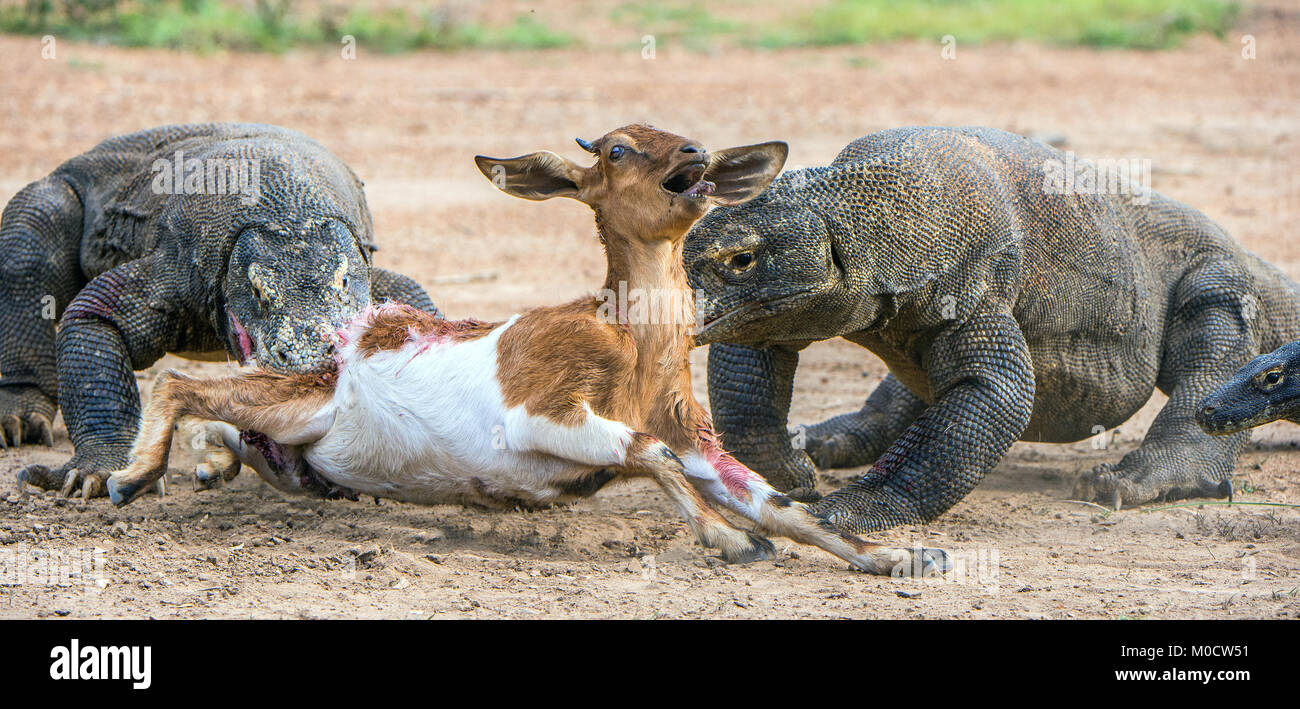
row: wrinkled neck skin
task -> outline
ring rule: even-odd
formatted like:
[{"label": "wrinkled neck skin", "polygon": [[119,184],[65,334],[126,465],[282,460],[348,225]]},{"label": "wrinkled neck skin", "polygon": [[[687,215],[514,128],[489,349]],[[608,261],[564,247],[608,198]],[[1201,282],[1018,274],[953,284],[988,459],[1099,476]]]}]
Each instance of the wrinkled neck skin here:
[{"label": "wrinkled neck skin", "polygon": [[855,333],[876,332],[885,329],[898,311],[900,298],[906,299],[911,294],[891,292],[880,285],[880,280],[871,274],[873,264],[850,255],[851,245],[860,228],[837,202],[819,206],[815,209],[825,224],[830,245],[843,270],[839,282],[819,297],[818,310],[828,314],[813,319],[822,330],[817,333],[823,340]]}]

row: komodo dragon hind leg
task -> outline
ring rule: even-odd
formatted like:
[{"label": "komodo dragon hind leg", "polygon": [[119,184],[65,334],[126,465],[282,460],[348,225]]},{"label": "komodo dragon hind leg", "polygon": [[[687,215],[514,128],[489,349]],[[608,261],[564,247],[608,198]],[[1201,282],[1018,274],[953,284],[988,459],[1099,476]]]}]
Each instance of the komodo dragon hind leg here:
[{"label": "komodo dragon hind leg", "polygon": [[35,463],[17,472],[19,480],[48,489],[57,489],[69,496],[78,493],[87,498],[105,495],[104,482],[110,472],[125,467],[139,423],[140,398],[133,370],[147,367],[169,350],[184,346],[180,336],[184,329],[181,318],[159,306],[174,300],[155,267],[166,257],[161,254],[125,263],[93,279],[68,305],[56,337],[60,404],[75,451],[71,460],[55,470]]},{"label": "komodo dragon hind leg", "polygon": [[69,185],[59,178],[47,178],[21,189],[5,208],[0,223],[0,247],[5,255],[0,267],[0,448],[34,442],[53,445],[52,433],[58,395],[55,347],[56,320],[85,282],[78,261],[83,215],[82,203]]},{"label": "komodo dragon hind leg", "polygon": [[1217,438],[1201,432],[1194,415],[1201,400],[1258,353],[1260,338],[1259,300],[1250,295],[1231,264],[1215,261],[1190,274],[1180,282],[1169,321],[1158,386],[1171,397],[1152,424],[1141,446],[1123,457],[1117,464],[1102,464],[1082,476],[1075,487],[1076,498],[1111,505],[1116,509],[1154,501],[1192,497],[1232,497],[1231,475],[1238,455],[1249,437],[1249,431]]},{"label": "komodo dragon hind leg", "polygon": [[843,414],[814,425],[807,430],[806,451],[819,468],[847,468],[873,464],[926,408],[926,404],[890,373],[873,391],[859,411]]}]

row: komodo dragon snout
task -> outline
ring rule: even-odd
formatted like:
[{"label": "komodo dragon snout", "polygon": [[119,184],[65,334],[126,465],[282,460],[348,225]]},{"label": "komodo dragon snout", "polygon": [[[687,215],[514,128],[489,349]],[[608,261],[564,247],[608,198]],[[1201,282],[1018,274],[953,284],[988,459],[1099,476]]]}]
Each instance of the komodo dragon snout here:
[{"label": "komodo dragon snout", "polygon": [[369,262],[349,227],[339,219],[327,219],[293,227],[266,224],[245,228],[235,242],[223,286],[228,314],[227,336],[230,351],[238,354],[242,362],[256,364],[276,371],[301,373],[321,370],[333,365],[331,334],[349,322],[370,300]]}]

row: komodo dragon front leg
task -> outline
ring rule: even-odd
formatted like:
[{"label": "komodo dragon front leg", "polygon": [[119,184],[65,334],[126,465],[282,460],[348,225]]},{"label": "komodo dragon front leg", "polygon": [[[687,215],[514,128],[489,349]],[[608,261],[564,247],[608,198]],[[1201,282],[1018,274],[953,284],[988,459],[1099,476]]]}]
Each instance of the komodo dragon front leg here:
[{"label": "komodo dragon front leg", "polygon": [[796,349],[778,346],[760,349],[742,345],[717,343],[710,346],[708,358],[708,391],[714,414],[713,422],[726,448],[743,452],[735,454],[738,460],[770,481],[776,487],[794,499],[802,501],[816,500],[816,470],[807,453],[793,442],[786,429],[795,373],[799,355]]},{"label": "komodo dragon front leg", "polygon": [[125,467],[139,424],[141,404],[134,371],[148,367],[169,351],[186,351],[186,323],[194,318],[175,309],[181,298],[167,288],[171,282],[164,252],[123,264],[96,277],[73,299],[65,312],[56,339],[60,405],[75,451],[74,458],[55,470],[36,463],[18,471],[18,479],[49,489],[61,488],[65,494],[80,489],[86,498],[103,494],[105,477],[113,471]]},{"label": "komodo dragon front leg", "polygon": [[860,533],[933,520],[964,497],[1000,460],[1029,423],[1035,390],[1033,369],[1028,347],[1015,319],[1004,308],[986,305],[968,318],[947,328],[936,337],[922,363],[929,374],[934,403],[921,413],[861,479],[829,495],[813,506],[813,511],[846,531]]},{"label": "komodo dragon front leg", "polygon": [[722,431],[725,444],[744,452],[741,462],[758,471],[793,498],[811,502],[821,497],[816,491],[816,468],[841,468],[873,464],[927,406],[891,374],[878,385],[859,411],[837,416],[810,427],[791,438],[787,429],[793,382],[798,360],[798,350],[781,346],[759,349],[742,345],[712,344],[709,355],[709,396],[715,407],[715,425]]},{"label": "komodo dragon front leg", "polygon": [[1078,499],[1101,502],[1116,508],[1159,500],[1189,497],[1232,497],[1231,476],[1237,456],[1249,438],[1249,431],[1222,436],[1209,436],[1201,430],[1195,419],[1201,401],[1239,368],[1258,354],[1261,339],[1259,314],[1251,311],[1260,300],[1245,285],[1248,281],[1235,264],[1216,260],[1186,275],[1179,283],[1169,318],[1157,385],[1170,399],[1153,422],[1141,446],[1123,457],[1117,464],[1102,464],[1080,478],[1074,491]]},{"label": "komodo dragon front leg", "polygon": [[56,319],[85,282],[78,263],[78,246],[82,225],[83,206],[73,189],[63,179],[47,178],[23,188],[5,207],[0,223],[0,252],[5,256],[0,264],[0,325],[4,330],[0,343],[0,446],[18,446],[29,441],[53,446],[53,425],[58,397],[58,381],[55,356]]}]

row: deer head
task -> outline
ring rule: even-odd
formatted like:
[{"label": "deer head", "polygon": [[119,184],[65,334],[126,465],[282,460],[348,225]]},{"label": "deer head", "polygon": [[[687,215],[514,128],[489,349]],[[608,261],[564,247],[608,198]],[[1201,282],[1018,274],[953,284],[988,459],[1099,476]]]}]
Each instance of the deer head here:
[{"label": "deer head", "polygon": [[565,196],[588,204],[595,212],[602,239],[608,242],[611,236],[645,241],[681,239],[712,203],[727,205],[744,202],[760,194],[781,170],[789,151],[786,143],[777,141],[707,153],[698,142],[644,125],[629,125],[611,132],[594,141],[577,140],[578,144],[596,157],[596,163],[586,168],[547,150],[507,159],[478,156],[474,159],[482,173],[500,189],[515,196],[536,201]]}]

